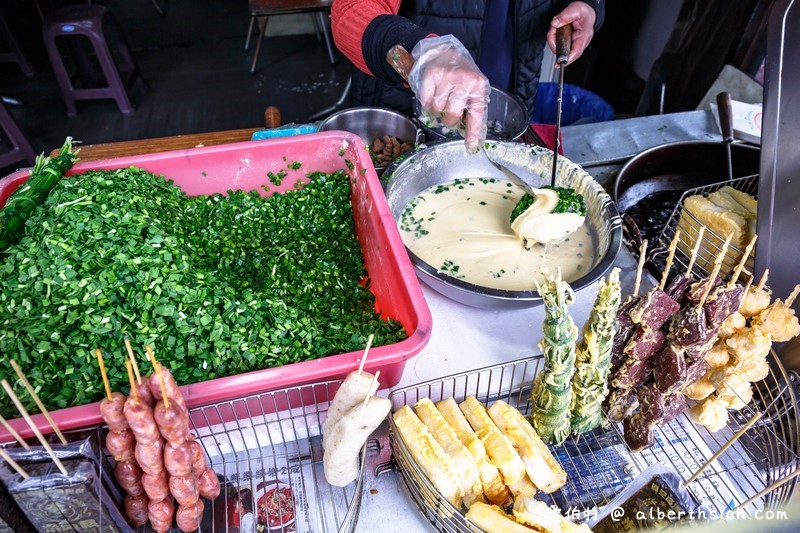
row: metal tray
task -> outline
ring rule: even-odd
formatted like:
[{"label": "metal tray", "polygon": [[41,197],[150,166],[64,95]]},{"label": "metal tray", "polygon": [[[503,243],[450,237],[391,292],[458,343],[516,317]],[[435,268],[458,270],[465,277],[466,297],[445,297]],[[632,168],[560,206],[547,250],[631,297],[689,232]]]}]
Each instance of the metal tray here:
[{"label": "metal tray", "polygon": [[[298,519],[281,527],[264,527],[263,531],[273,533],[294,531],[301,533],[351,532],[355,530],[359,514],[367,453],[378,444],[371,440],[361,449],[359,477],[345,488],[330,486],[325,479],[322,461],[322,428],[327,417],[328,398],[332,398],[341,382],[330,381],[317,384],[291,388],[219,403],[190,410],[192,430],[206,450],[211,465],[220,479],[222,488],[221,496],[212,502],[206,501],[204,516],[198,530],[202,533],[238,531],[236,512],[230,503],[240,487],[250,488],[255,500],[260,492],[279,485],[290,487],[294,495],[293,510]],[[152,531],[148,524],[137,531]],[[253,515],[258,516],[256,506]],[[178,533],[177,526],[171,530]]]},{"label": "metal tray", "polygon": [[[624,442],[621,424],[615,423],[549,448],[568,474],[566,485],[552,494],[538,496],[549,504],[558,506],[564,514],[587,521],[597,516],[601,508],[649,466],[658,463],[671,464],[685,482],[759,410],[764,412],[762,418],[750,428],[693,482],[688,485],[688,491],[714,516],[721,516],[730,509],[752,518],[760,510],[772,509],[789,501],[797,482],[796,478],[748,502],[775,481],[797,470],[800,460],[800,426],[794,416],[797,399],[794,390],[796,376],[787,374],[778,359],[769,355],[771,373],[754,388],[754,399],[743,409],[731,414],[728,427],[714,434],[693,424],[684,413],[667,425],[656,428],[656,445],[640,453],[632,453]],[[530,358],[453,375],[397,390],[389,395],[393,411],[427,397],[435,402],[448,397],[460,401],[472,394],[486,405],[501,398],[527,415],[531,407],[530,396],[533,379],[543,366],[543,356],[537,355]],[[481,531],[466,519],[461,509],[454,508],[434,487],[414,460],[391,422],[390,426],[393,455],[410,496],[437,531]]]}]

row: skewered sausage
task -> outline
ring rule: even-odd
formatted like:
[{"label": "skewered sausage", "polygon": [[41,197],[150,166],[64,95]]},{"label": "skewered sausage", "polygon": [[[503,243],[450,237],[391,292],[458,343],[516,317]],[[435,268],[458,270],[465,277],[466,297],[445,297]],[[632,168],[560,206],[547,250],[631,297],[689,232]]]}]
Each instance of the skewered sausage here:
[{"label": "skewered sausage", "polygon": [[149,499],[153,501],[160,501],[170,496],[168,481],[168,475],[166,470],[162,470],[157,474],[153,475],[153,474],[144,473],[141,477],[141,483]]},{"label": "skewered sausage", "polygon": [[191,448],[192,454],[192,470],[196,476],[200,474],[207,468],[207,463],[204,450],[199,441],[192,439],[186,442],[188,442]]},{"label": "skewered sausage", "polygon": [[151,407],[155,406],[156,401],[152,394],[147,380],[143,379],[140,383],[135,383],[135,385],[139,400],[143,403]]},{"label": "skewered sausage", "polygon": [[188,426],[188,417],[185,410],[179,404],[174,401],[169,402],[169,407],[168,408],[163,401],[157,403],[154,409],[154,416],[159,430],[162,436],[169,442],[178,445],[185,441],[189,431]]},{"label": "skewered sausage", "polygon": [[134,459],[134,448],[136,443],[134,435],[131,430],[115,431],[111,430],[106,437],[106,448],[115,461],[120,462],[130,461]]},{"label": "skewered sausage", "polygon": [[116,463],[114,473],[117,480],[124,491],[131,496],[138,496],[144,493],[144,489],[141,482],[142,475],[142,471],[136,462],[132,461],[125,461]]},{"label": "skewered sausage", "polygon": [[191,505],[199,498],[196,489],[195,479],[193,475],[188,475],[186,476],[172,476],[169,480],[169,484],[170,492],[178,503],[182,505]]},{"label": "skewered sausage", "polygon": [[204,509],[204,502],[198,499],[196,503],[189,505],[180,505],[176,513],[176,521],[179,528],[186,533],[190,533],[197,530],[201,521]]},{"label": "skewered sausage", "polygon": [[143,471],[154,476],[164,469],[163,457],[164,441],[160,439],[152,443],[147,444],[137,443],[135,449],[135,454],[136,460]]},{"label": "skewered sausage", "polygon": [[[179,404],[182,409],[186,411],[186,404],[182,394],[179,389],[177,384],[167,368],[161,367],[160,372],[163,377],[165,389],[166,389],[168,399]],[[151,392],[156,401],[161,401],[162,399],[161,383],[159,378],[158,373],[153,373],[146,379],[148,379]]]},{"label": "skewered sausage", "polygon": [[167,443],[164,450],[164,462],[167,470],[171,476],[185,476],[192,473],[192,448],[189,441],[185,441],[177,446],[171,443]]},{"label": "skewered sausage", "polygon": [[110,399],[105,397],[100,404],[100,409],[103,419],[112,431],[123,431],[128,428],[128,424],[123,413],[124,405],[127,399],[121,392],[113,392]]},{"label": "skewered sausage", "polygon": [[160,439],[160,434],[153,416],[153,409],[143,402],[134,400],[129,398],[124,407],[124,414],[127,421],[136,438],[137,443],[142,444],[148,444]]},{"label": "skewered sausage", "polygon": [[171,527],[175,511],[174,504],[170,498],[166,498],[159,501],[150,501],[148,508],[149,518],[153,529],[159,533],[163,533],[169,530]]},{"label": "skewered sausage", "polygon": [[221,491],[221,486],[216,474],[212,468],[208,467],[204,472],[197,477],[197,488],[200,495],[201,496],[210,500],[216,499],[219,495]]},{"label": "skewered sausage", "polygon": [[139,526],[143,525],[147,522],[149,514],[148,507],[148,497],[144,493],[135,496],[131,495],[127,495],[124,500],[124,505],[126,514],[131,521],[135,526]]}]

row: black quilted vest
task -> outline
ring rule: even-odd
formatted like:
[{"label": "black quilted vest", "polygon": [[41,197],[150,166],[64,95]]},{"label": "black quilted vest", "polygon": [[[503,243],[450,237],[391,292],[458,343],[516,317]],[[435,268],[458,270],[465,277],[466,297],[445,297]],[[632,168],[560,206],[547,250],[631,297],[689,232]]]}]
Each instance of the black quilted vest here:
[{"label": "black quilted vest", "polygon": [[[532,114],[538,84],[544,46],[551,19],[557,11],[558,0],[518,0],[513,3],[515,27],[513,91],[522,100]],[[432,33],[439,35],[451,34],[458,38],[476,60],[482,46],[492,46],[492,42],[482,42],[482,37],[486,6],[483,0],[407,0],[402,3],[399,14]],[[351,93],[351,106],[376,106],[392,108],[410,115],[412,111],[412,94],[410,90],[389,84],[365,74],[358,69],[354,69]]]}]

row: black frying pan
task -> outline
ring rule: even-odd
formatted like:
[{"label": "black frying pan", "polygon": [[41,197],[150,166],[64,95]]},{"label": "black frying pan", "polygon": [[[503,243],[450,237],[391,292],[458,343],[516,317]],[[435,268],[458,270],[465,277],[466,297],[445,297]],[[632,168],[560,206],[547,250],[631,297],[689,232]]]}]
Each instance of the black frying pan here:
[{"label": "black frying pan", "polygon": [[[614,196],[618,208],[626,222],[626,229],[636,238],[637,230],[642,238],[647,238],[652,247],[681,196],[686,190],[726,181],[728,177],[726,144],[715,141],[681,141],[651,148],[633,157],[620,171],[615,181]],[[758,147],[741,144],[731,144],[731,158],[734,179],[759,174],[760,152]],[[638,248],[638,241],[628,244]]]}]

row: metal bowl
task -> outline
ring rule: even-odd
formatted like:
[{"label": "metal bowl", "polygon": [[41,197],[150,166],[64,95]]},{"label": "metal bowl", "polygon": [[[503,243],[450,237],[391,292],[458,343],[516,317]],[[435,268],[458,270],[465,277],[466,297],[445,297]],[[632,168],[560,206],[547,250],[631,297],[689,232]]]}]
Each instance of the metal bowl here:
[{"label": "metal bowl", "polygon": [[[494,140],[516,140],[520,138],[528,127],[530,121],[526,108],[516,96],[503,90],[492,87],[487,118],[488,125],[487,132],[487,139]],[[459,138],[460,134],[455,130],[443,131],[443,127],[430,127],[422,123],[422,127],[428,141]],[[415,97],[413,105],[416,116],[421,114],[420,106]]]},{"label": "metal bowl", "polygon": [[[506,179],[481,152],[468,156],[463,140],[448,140],[421,146],[401,160],[393,162],[383,174],[382,181],[393,218],[398,222],[406,206],[426,188],[461,178],[491,178]],[[571,187],[584,196],[587,209],[586,221],[597,252],[595,261],[586,275],[570,283],[576,291],[594,283],[610,269],[619,251],[622,240],[622,228],[619,214],[611,198],[591,176],[575,163],[561,157],[558,161],[557,185]],[[488,309],[515,309],[535,306],[542,302],[537,291],[509,291],[480,286],[450,276],[427,263],[406,248],[421,281],[447,297],[470,306]],[[514,142],[499,141],[492,144],[493,157],[521,176],[525,176],[533,187],[549,184],[549,170],[552,166],[552,151],[545,148]]]},{"label": "metal bowl", "polygon": [[[331,115],[320,124],[319,131],[326,131],[339,130],[351,132],[362,138],[369,147],[375,139],[387,135],[396,137],[399,141],[406,142],[414,146],[424,141],[424,134],[415,121],[400,113],[389,109],[374,107],[358,107],[343,110]],[[375,165],[379,177],[385,169],[387,165]]]}]

